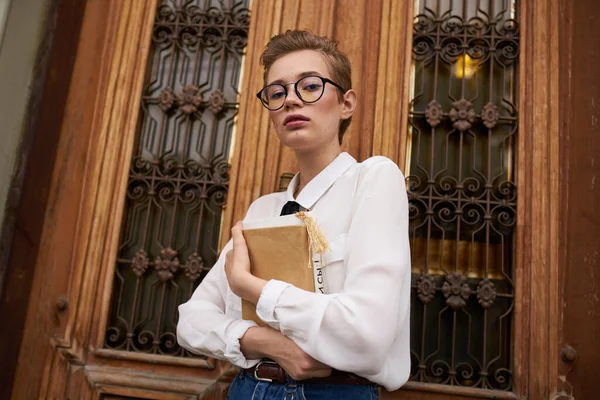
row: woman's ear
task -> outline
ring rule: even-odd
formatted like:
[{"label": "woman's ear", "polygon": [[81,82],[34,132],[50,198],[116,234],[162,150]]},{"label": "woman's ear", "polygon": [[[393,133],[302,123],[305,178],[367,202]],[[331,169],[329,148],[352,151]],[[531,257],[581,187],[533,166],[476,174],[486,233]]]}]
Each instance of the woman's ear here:
[{"label": "woman's ear", "polygon": [[353,89],[349,89],[344,95],[342,105],[343,105],[341,119],[347,119],[351,117],[355,111],[357,102],[357,97],[356,93]]}]

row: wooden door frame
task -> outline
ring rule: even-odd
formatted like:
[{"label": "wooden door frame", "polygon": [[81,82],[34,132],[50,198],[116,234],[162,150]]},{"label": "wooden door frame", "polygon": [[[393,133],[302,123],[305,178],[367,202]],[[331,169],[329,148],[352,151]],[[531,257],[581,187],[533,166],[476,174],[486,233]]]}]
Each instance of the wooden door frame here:
[{"label": "wooden door frame", "polygon": [[7,253],[0,256],[1,269],[5,274],[0,299],[0,393],[0,399],[10,398],[25,327],[25,318],[29,306],[37,258],[44,222],[44,216],[49,203],[53,167],[56,158],[57,148],[66,107],[68,92],[74,67],[86,0],[57,0],[48,3],[45,25],[33,72],[31,92],[15,171],[7,203],[7,213],[3,222],[0,248]]},{"label": "wooden door frame", "polygon": [[[116,167],[130,157],[155,6],[155,0],[89,0],[83,1],[63,1],[61,10],[73,9],[83,13],[81,29],[70,33],[71,37],[57,44],[76,43],[73,68],[61,68],[65,55],[61,51],[48,68],[63,86],[48,95],[43,103],[51,111],[61,111],[56,94],[65,94],[64,112],[48,116],[50,126],[56,129],[56,136],[47,136],[43,117],[35,140],[42,146],[34,148],[29,172],[25,183],[22,207],[30,206],[19,217],[19,222],[28,223],[33,211],[36,218],[31,224],[41,223],[39,245],[35,249],[26,248],[28,238],[15,237],[8,271],[18,271],[24,265],[35,265],[27,300],[21,310],[26,317],[12,393],[13,398],[64,398],[62,389],[68,385],[66,371],[84,366],[87,356],[94,303],[99,285],[98,278],[107,252],[114,251],[116,243],[108,243],[104,239],[110,220],[104,216],[114,213],[120,218],[127,172]],[[48,174],[47,201],[34,201],[42,178]],[[50,165],[35,159],[36,150],[42,153],[49,150],[52,157]],[[73,19],[60,21],[68,36]],[[50,376],[58,376],[56,369],[64,370],[63,379],[48,380]],[[27,201],[29,191],[34,199],[32,208]],[[115,186],[122,189],[116,192],[112,190]]]},{"label": "wooden door frame", "polygon": [[559,146],[559,86],[558,73],[559,47],[557,26],[559,21],[558,2],[551,0],[537,0],[521,2],[521,38],[519,116],[518,189],[517,248],[515,333],[514,337],[515,349],[514,367],[515,375],[515,391],[521,396],[532,399],[550,399],[557,392],[558,342],[558,332],[559,210],[560,192],[559,183],[560,169]]},{"label": "wooden door frame", "polygon": [[[29,300],[23,303],[26,318],[15,382],[28,382],[27,387],[15,385],[14,398],[45,398],[72,390],[82,394],[85,388],[71,389],[72,382],[48,379],[59,371],[81,374],[95,397],[110,388],[116,374],[101,378],[99,371],[85,366],[90,357],[103,357],[96,347],[102,333],[96,321],[105,321],[113,270],[130,160],[156,0],[88,0],[74,66],[69,82],[65,111],[60,117],[60,131],[56,138],[58,144],[46,201],[35,204],[41,225],[40,244],[32,253],[22,254],[23,246],[13,245],[11,264],[13,271],[22,259],[35,260]],[[514,357],[515,396],[504,394],[507,398],[548,398],[557,392],[558,339],[559,205],[559,127],[558,34],[554,28],[559,20],[558,7],[553,0],[533,0],[521,3],[521,38],[518,176],[518,207]],[[256,138],[262,153],[237,145],[232,158],[233,174],[222,239],[228,238],[228,228],[253,199],[269,190],[277,175],[265,180],[252,174],[272,174],[282,155],[268,146],[269,125],[265,113],[256,119],[258,103],[245,100],[241,102],[238,127]],[[383,17],[394,11],[405,17],[404,25],[388,23],[381,28],[380,43],[390,40],[402,50],[395,56],[376,58],[379,84],[406,82],[410,57],[411,13],[401,13],[402,2],[382,0]],[[256,15],[263,27],[251,23],[249,47],[244,65],[242,99],[248,99],[260,76],[256,71],[258,54],[269,35],[285,27],[282,0],[257,0]],[[378,130],[370,154],[383,153],[401,162],[407,113],[391,122],[384,112],[376,112],[370,120]],[[405,394],[427,391],[448,395],[471,395],[470,390],[409,383]],[[315,31],[329,35],[336,2],[319,2],[324,20],[315,22]],[[405,104],[407,91],[383,95],[375,110],[383,110],[391,104]],[[39,182],[33,175],[26,182],[25,189],[34,192]],[[47,284],[67,273],[70,279],[55,286]],[[215,363],[213,381],[227,368]],[[242,173],[241,165],[259,166]],[[129,360],[115,360],[115,365],[125,365]],[[191,391],[212,383],[208,381],[195,387]],[[93,379],[105,379],[95,385]],[[399,59],[401,68],[393,67]]]}]

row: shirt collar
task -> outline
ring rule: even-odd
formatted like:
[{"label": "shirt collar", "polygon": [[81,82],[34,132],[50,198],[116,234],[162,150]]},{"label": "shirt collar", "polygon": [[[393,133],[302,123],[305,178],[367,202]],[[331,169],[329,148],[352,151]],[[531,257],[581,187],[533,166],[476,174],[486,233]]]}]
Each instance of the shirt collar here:
[{"label": "shirt collar", "polygon": [[339,155],[324,169],[305,186],[296,199],[294,199],[294,191],[298,183],[299,177],[299,173],[296,174],[289,184],[286,193],[286,201],[295,201],[299,203],[302,208],[310,210],[314,205],[331,186],[353,165],[357,162],[352,156],[345,152]]}]

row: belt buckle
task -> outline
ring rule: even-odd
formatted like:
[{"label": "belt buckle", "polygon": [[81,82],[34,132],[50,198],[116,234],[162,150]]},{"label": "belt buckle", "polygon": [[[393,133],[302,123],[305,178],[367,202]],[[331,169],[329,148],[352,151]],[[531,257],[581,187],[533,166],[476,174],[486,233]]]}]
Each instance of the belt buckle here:
[{"label": "belt buckle", "polygon": [[263,364],[268,364],[277,365],[277,363],[273,361],[269,360],[262,360],[255,366],[254,373],[254,378],[259,381],[271,383],[273,382],[273,379],[269,378],[262,378],[258,376],[258,371],[259,367]]}]

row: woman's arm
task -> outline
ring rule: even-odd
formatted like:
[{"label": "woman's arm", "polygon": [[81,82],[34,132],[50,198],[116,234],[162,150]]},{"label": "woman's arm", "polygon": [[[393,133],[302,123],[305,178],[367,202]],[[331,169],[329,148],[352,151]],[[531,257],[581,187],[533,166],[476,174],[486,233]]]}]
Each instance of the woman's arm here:
[{"label": "woman's arm", "polygon": [[[179,307],[180,318],[177,328],[178,344],[192,352],[227,360],[243,369],[253,366],[261,359],[267,357],[277,361],[294,379],[302,379],[327,376],[331,373],[331,368],[317,361],[299,348],[293,341],[274,329],[256,326],[254,322],[236,319],[226,316],[227,281],[225,271],[231,263],[233,241],[230,241],[223,250],[221,255],[188,302]],[[247,214],[251,215],[252,206]],[[260,293],[260,288],[256,300]]]},{"label": "woman's arm", "polygon": [[258,360],[249,359],[245,357],[240,348],[239,340],[250,327],[256,326],[255,322],[233,319],[225,314],[227,288],[227,282],[224,272],[224,265],[225,255],[233,245],[230,241],[224,249],[221,256],[196,290],[189,301],[179,306],[179,321],[177,327],[177,338],[179,345],[195,353],[227,360],[240,367],[247,368],[256,364]]},{"label": "woman's arm", "polygon": [[[328,376],[331,372],[331,368],[317,361],[303,351],[291,340],[278,331],[267,327],[259,327],[253,322],[228,318],[225,313],[226,280],[223,271],[223,263],[220,259],[203,281],[190,300],[179,307],[180,317],[177,329],[178,344],[192,352],[227,360],[242,368],[249,368],[265,357],[269,358],[277,362],[296,380]],[[224,254],[231,247],[229,243],[224,250]]]},{"label": "woman's arm", "polygon": [[281,334],[280,332],[268,327],[253,327],[248,329],[240,341],[241,348],[246,358],[255,359],[268,358],[275,361],[294,379],[299,380],[317,377],[325,377],[331,375],[331,368],[308,355],[297,345],[290,339]]},{"label": "woman's arm", "polygon": [[[316,359],[334,368],[364,375],[376,375],[381,371],[400,328],[407,327],[410,308],[410,260],[408,234],[408,202],[402,174],[396,165],[389,160],[380,158],[364,172],[354,201],[352,220],[346,243],[346,276],[342,293],[325,295],[308,292],[283,282],[272,280],[262,286],[260,296],[257,302],[257,313],[261,319],[293,340],[304,351]],[[252,295],[258,286],[250,283],[244,290]]]}]

